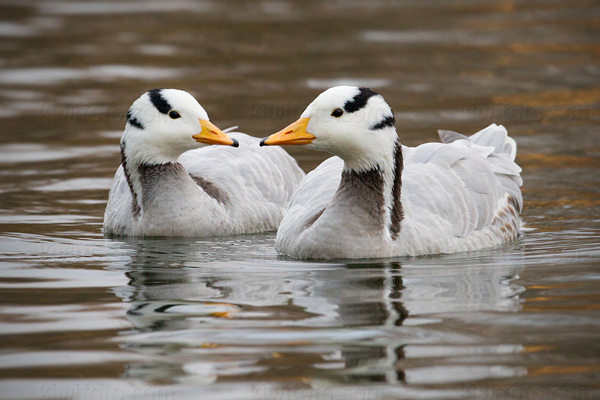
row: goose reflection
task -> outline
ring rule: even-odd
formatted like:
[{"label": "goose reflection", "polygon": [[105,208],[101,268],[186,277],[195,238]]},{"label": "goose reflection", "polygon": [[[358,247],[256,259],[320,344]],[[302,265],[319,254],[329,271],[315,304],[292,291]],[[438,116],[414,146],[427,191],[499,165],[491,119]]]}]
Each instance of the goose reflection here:
[{"label": "goose reflection", "polygon": [[[508,311],[520,309],[519,295],[524,289],[515,283],[519,267],[467,268],[458,265],[436,265],[436,259],[408,260],[402,267],[399,262],[339,263],[311,263],[280,260],[268,250],[273,237],[263,236],[258,238],[238,237],[225,244],[218,243],[220,253],[215,255],[214,242],[187,240],[143,240],[127,242],[133,253],[126,272],[130,286],[119,294],[131,305],[126,317],[136,328],[122,339],[127,347],[147,356],[148,362],[130,364],[127,377],[178,383],[237,382],[286,382],[295,388],[360,383],[402,384],[422,380],[430,372],[412,368],[416,360],[427,348],[443,352],[456,344],[457,334],[443,332],[443,321],[448,312],[456,316],[469,311]],[[520,352],[523,346],[516,345],[507,351]],[[435,373],[452,375],[452,368]],[[504,374],[523,374],[515,369]]]}]

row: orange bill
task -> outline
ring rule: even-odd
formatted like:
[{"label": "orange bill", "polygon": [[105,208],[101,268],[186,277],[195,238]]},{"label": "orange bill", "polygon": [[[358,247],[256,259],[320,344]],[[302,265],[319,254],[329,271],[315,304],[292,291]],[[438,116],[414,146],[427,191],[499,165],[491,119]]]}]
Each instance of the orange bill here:
[{"label": "orange bill", "polygon": [[207,144],[220,145],[229,145],[234,147],[238,147],[239,145],[238,141],[232,138],[217,127],[209,121],[200,119],[200,124],[202,128],[201,133],[194,135],[193,138],[198,142]]},{"label": "orange bill", "polygon": [[301,118],[282,130],[264,139],[260,142],[260,146],[271,145],[305,145],[310,143],[317,137],[306,131],[310,118]]}]

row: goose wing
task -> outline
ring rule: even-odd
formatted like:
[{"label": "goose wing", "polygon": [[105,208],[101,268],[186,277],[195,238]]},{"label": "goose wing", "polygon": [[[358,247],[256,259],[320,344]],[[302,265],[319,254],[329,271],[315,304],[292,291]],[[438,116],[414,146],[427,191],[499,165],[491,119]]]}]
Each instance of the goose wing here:
[{"label": "goose wing", "polygon": [[184,153],[179,159],[190,175],[203,189],[221,191],[223,196],[236,200],[241,206],[256,207],[271,205],[286,207],[290,197],[305,174],[299,167],[296,161],[278,146],[264,148],[259,147],[260,140],[240,132],[228,132],[229,135],[239,141],[240,146],[236,148],[225,146],[210,146]]},{"label": "goose wing", "polygon": [[110,232],[116,234],[125,234],[126,226],[123,222],[131,219],[134,213],[133,208],[133,201],[130,189],[125,176],[124,170],[122,164],[117,168],[109,194],[108,205],[105,210],[104,219],[104,228],[105,232]]},{"label": "goose wing", "polygon": [[450,229],[452,235],[459,237],[466,237],[475,230],[480,230],[490,225],[496,216],[512,207],[519,211],[522,206],[520,169],[514,161],[516,146],[515,141],[508,137],[504,127],[493,125],[469,137],[445,130],[439,134],[446,143],[429,143],[413,148],[403,148],[405,161],[402,196],[405,215],[412,220],[431,226]]},{"label": "goose wing", "polygon": [[305,229],[320,216],[331,200],[337,190],[340,183],[343,166],[343,160],[338,157],[331,157],[323,162],[314,170],[308,173],[299,185],[296,191],[292,197],[285,217],[278,230],[278,236],[289,236],[295,233],[298,233]]}]

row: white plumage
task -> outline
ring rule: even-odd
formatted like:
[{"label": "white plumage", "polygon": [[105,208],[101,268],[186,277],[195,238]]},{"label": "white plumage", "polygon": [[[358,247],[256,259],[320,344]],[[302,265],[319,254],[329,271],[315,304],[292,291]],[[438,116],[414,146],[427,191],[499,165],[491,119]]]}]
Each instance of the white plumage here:
[{"label": "white plumage", "polygon": [[[522,207],[520,168],[515,162],[516,144],[503,126],[492,125],[470,137],[447,131],[439,131],[444,143],[429,143],[413,148],[399,145],[391,110],[377,93],[354,87],[338,87],[327,90],[309,106],[302,116],[304,132],[294,124],[264,140],[263,144],[290,144],[306,133],[309,147],[328,151],[341,157],[331,157],[306,176],[291,199],[288,210],[278,230],[276,244],[278,252],[300,258],[371,258],[460,252],[495,246],[516,239],[521,225],[519,214]],[[336,109],[345,110],[343,117],[334,117]]]},{"label": "white plumage", "polygon": [[[266,152],[258,146],[259,140],[239,132],[222,132],[211,124],[207,125],[208,117],[198,103],[187,93],[171,89],[154,92],[154,101],[149,91],[136,101],[130,111],[126,128],[121,143],[124,163],[117,170],[109,196],[104,222],[104,233],[111,235],[138,236],[176,236],[201,237],[272,231],[276,229],[283,216],[290,197],[304,175],[294,159],[281,149],[273,148]],[[182,117],[171,121],[165,103]],[[199,141],[240,146],[209,146],[200,148]],[[177,126],[169,132],[167,127],[184,119],[189,115],[188,121],[181,121],[189,126]],[[209,126],[208,132],[201,124]],[[173,150],[175,142],[179,149]],[[124,170],[128,170],[129,181]]]}]

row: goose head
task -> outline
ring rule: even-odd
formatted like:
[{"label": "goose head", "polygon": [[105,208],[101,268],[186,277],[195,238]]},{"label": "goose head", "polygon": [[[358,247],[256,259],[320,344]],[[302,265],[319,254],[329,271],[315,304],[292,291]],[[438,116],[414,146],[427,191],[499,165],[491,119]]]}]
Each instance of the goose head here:
[{"label": "goose head", "polygon": [[184,152],[201,147],[206,144],[238,146],[238,142],[226,134],[210,122],[206,112],[193,96],[184,91],[173,89],[154,89],[145,93],[134,102],[127,115],[127,121],[125,130],[121,140],[122,147],[126,153],[127,158],[139,163],[146,163],[150,164],[176,162],[177,158]]},{"label": "goose head", "polygon": [[394,115],[390,107],[381,95],[369,89],[352,86],[337,86],[329,89],[319,95],[305,110],[299,120],[280,131],[262,140],[260,145],[305,145],[310,148],[326,151],[343,159],[347,168],[359,171],[369,169],[392,157],[397,140]]}]

